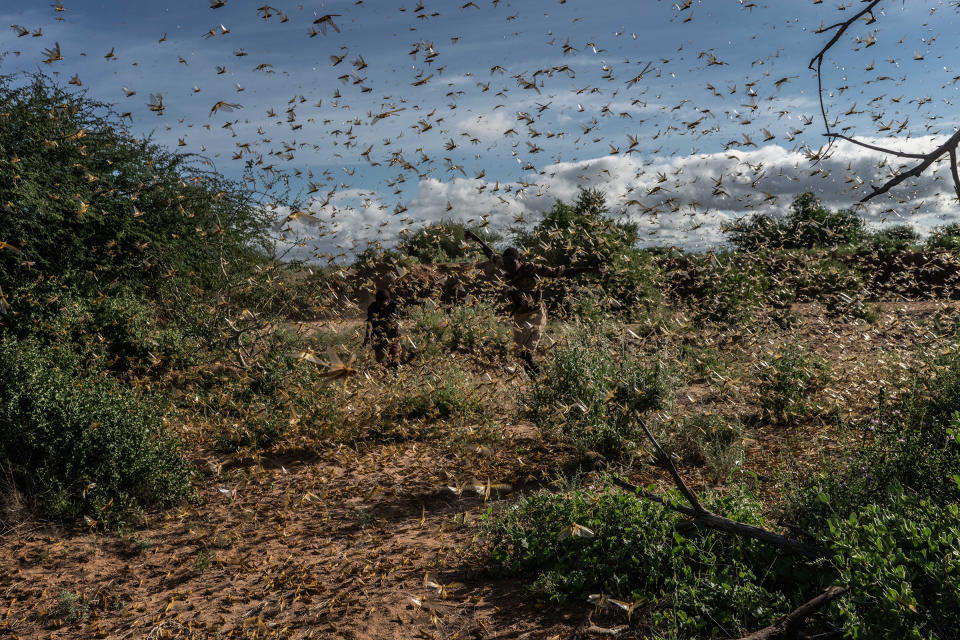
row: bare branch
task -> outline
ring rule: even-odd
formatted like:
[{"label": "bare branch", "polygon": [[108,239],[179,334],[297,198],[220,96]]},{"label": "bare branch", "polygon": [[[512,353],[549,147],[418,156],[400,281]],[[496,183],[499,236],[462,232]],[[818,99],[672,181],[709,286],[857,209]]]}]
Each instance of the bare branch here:
[{"label": "bare branch", "polygon": [[742,638],[740,640],[794,640],[800,637],[799,633],[805,619],[847,591],[845,587],[831,586],[819,595],[805,603],[779,620],[773,625]]},{"label": "bare branch", "polygon": [[865,143],[841,134],[828,132],[822,135],[829,138],[841,139],[862,147],[898,157],[922,159],[926,159],[926,154],[921,154],[901,152]]},{"label": "bare branch", "polygon": [[808,68],[817,72],[818,92],[822,118],[826,132],[824,135],[830,139],[832,144],[834,140],[843,140],[862,147],[896,157],[920,160],[918,164],[908,170],[894,176],[882,185],[874,189],[859,202],[864,203],[878,196],[888,192],[893,188],[911,177],[918,177],[943,155],[949,154],[955,191],[960,201],[960,173],[957,168],[956,151],[960,141],[960,132],[957,132],[942,145],[926,154],[900,152],[860,141],[844,135],[832,132],[825,107],[823,91],[822,64],[827,53],[856,21],[868,14],[873,18],[873,11],[881,0],[861,0],[866,6],[850,18],[842,22],[818,29],[817,34],[836,30],[830,39],[810,61]]},{"label": "bare branch", "polygon": [[949,149],[949,153],[951,164],[951,171],[954,183],[954,187],[959,201],[960,199],[960,173],[958,173],[958,167],[956,149],[955,147]]},{"label": "bare branch", "polygon": [[643,430],[658,452],[662,461],[667,468],[673,479],[676,486],[688,501],[695,512],[701,514],[706,513],[706,511],[699,502],[696,496],[687,486],[679,474],[670,457],[662,448],[653,436],[640,416],[635,415],[635,418]]},{"label": "bare branch", "polygon": [[[943,144],[930,152],[921,156],[924,160],[910,169],[898,174],[879,187],[874,187],[874,191],[859,201],[864,203],[875,197],[885,193],[910,177],[918,177],[938,159],[946,154],[951,154],[951,160],[955,156],[957,147],[960,143],[960,131],[958,131]],[[960,199],[960,179],[958,179],[956,171],[954,171],[954,182]],[[951,168],[955,168],[955,162]]]},{"label": "bare branch", "polygon": [[826,548],[817,544],[808,544],[787,538],[782,535],[762,528],[732,520],[713,513],[704,508],[695,495],[684,482],[670,459],[641,419],[637,416],[638,421],[647,436],[653,444],[671,475],[677,488],[693,506],[683,505],[656,495],[616,477],[612,481],[620,487],[692,518],[698,524],[714,529],[757,540],[797,555],[813,559],[829,557],[830,553]]},{"label": "bare branch", "polygon": [[818,80],[818,91],[822,115],[827,133],[830,133],[830,127],[827,116],[823,99],[822,76],[822,63],[826,54],[836,43],[853,23],[868,13],[872,15],[872,11],[881,0],[870,0],[869,4],[862,10],[846,21],[818,30],[818,33],[836,29],[838,30],[827,43],[810,61],[808,68],[816,71]]}]

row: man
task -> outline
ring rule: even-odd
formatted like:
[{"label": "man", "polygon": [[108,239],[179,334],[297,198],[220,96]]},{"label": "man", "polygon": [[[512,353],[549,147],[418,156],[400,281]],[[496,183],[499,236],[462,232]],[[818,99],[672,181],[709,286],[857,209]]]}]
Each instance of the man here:
[{"label": "man", "polygon": [[367,308],[366,331],[364,347],[371,341],[377,363],[382,363],[391,368],[396,368],[399,364],[400,355],[399,326],[400,311],[398,306],[387,289],[381,288],[377,290],[375,299]]},{"label": "man", "polygon": [[500,257],[478,236],[471,231],[466,231],[466,237],[478,242],[485,255],[498,266],[505,286],[505,293],[511,304],[510,311],[513,316],[513,335],[520,356],[528,373],[532,375],[539,371],[539,366],[535,358],[536,350],[547,322],[547,310],[542,298],[541,279],[548,277],[574,276],[583,273],[601,273],[601,267],[552,267],[521,261],[519,251],[513,247],[506,249]]}]

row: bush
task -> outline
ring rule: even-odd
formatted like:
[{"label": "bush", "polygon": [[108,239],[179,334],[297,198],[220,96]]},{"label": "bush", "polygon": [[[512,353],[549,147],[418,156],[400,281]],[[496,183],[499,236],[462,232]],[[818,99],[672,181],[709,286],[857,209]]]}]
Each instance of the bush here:
[{"label": "bush", "polygon": [[925,370],[917,373],[903,396],[889,405],[882,390],[877,415],[862,424],[867,445],[850,452],[847,458],[825,471],[804,479],[788,498],[785,509],[786,519],[821,533],[827,518],[834,516],[843,518],[872,504],[889,505],[898,491],[902,491],[941,506],[960,502],[960,489],[952,479],[960,470],[960,418],[955,411],[960,405],[960,355],[951,354],[933,359]]},{"label": "bush", "polygon": [[762,418],[784,424],[791,424],[807,416],[812,409],[811,396],[822,387],[826,380],[827,366],[818,356],[810,354],[798,343],[787,343],[782,349],[770,362],[762,362],[759,376],[759,401]]},{"label": "bush", "polygon": [[960,249],[960,223],[952,223],[947,225],[935,228],[932,233],[928,236],[926,243],[929,248],[934,249],[943,249],[953,251]]},{"label": "bush", "polygon": [[684,463],[699,466],[705,466],[715,481],[726,480],[739,466],[743,457],[742,438],[742,428],[738,421],[732,421],[714,414],[698,414],[680,420],[673,432],[668,435],[663,444],[667,450],[679,455]]},{"label": "bush", "polygon": [[[736,637],[766,625],[819,584],[818,576],[794,558],[780,556],[760,543],[705,529],[693,529],[681,534],[676,527],[683,517],[659,505],[628,494],[608,492],[576,491],[562,495],[540,492],[510,504],[489,508],[482,528],[489,552],[499,571],[525,579],[539,598],[554,601],[585,598],[593,592],[639,604],[633,619],[645,619],[655,632],[678,638]],[[740,489],[722,498],[707,498],[706,504],[718,513],[757,526],[765,525],[757,500]],[[812,578],[811,585],[799,588],[792,580]]]},{"label": "bush", "polygon": [[928,501],[909,497],[897,486],[885,506],[871,504],[845,518],[833,518],[829,524],[835,566],[839,574],[838,583],[849,590],[835,603],[848,638],[912,638],[932,640],[954,638],[960,621],[960,509],[955,503],[940,507]]},{"label": "bush", "polygon": [[47,516],[71,521],[84,516],[112,526],[123,522],[130,514],[150,505],[170,505],[190,495],[189,472],[176,441],[166,433],[161,419],[150,400],[128,389],[116,380],[98,373],[85,373],[59,351],[42,347],[34,341],[18,341],[8,338],[0,342],[0,461],[12,468],[27,492],[39,496]]},{"label": "bush", "polygon": [[[594,280],[603,292],[604,305],[629,318],[642,311],[645,306],[658,303],[661,298],[661,273],[654,256],[636,247],[639,237],[637,224],[612,217],[608,211],[605,194],[599,190],[587,189],[579,192],[576,202],[570,204],[559,201],[532,230],[518,230],[515,239],[518,247],[528,256],[551,266],[603,266],[607,270],[604,276]],[[576,288],[576,282],[565,278],[548,281],[544,286],[544,300],[553,309],[560,309],[571,288]]]},{"label": "bush", "polygon": [[490,245],[499,240],[499,235],[491,232],[487,228],[450,221],[442,221],[434,224],[428,224],[414,231],[407,230],[401,231],[401,239],[397,248],[399,252],[415,259],[422,264],[429,264],[441,262],[459,262],[482,259],[483,255],[479,246],[466,238],[466,231],[472,231]]},{"label": "bush", "polygon": [[428,422],[458,418],[469,418],[483,415],[484,411],[480,400],[477,396],[478,390],[470,385],[461,371],[454,369],[448,369],[441,372],[435,372],[412,380],[410,384],[401,386],[398,394],[389,398],[381,414],[384,421],[423,421]]},{"label": "bush", "polygon": [[581,328],[571,336],[569,342],[554,349],[552,357],[545,365],[543,375],[535,379],[521,398],[525,413],[541,428],[576,446],[581,452],[593,451],[610,456],[618,456],[636,447],[639,430],[633,413],[661,409],[668,403],[671,381],[664,366],[658,361],[647,363],[628,351],[627,345],[612,345],[607,337]]},{"label": "bush", "polygon": [[495,307],[487,303],[474,299],[468,303],[442,307],[424,305],[410,308],[409,316],[413,322],[411,338],[424,358],[435,357],[447,352],[468,353],[495,358],[508,355],[512,341],[508,323],[498,316]]},{"label": "bush", "polygon": [[866,243],[866,248],[881,254],[889,254],[904,251],[920,242],[920,234],[910,224],[900,224],[882,228],[868,237]]},{"label": "bush", "polygon": [[791,211],[782,219],[777,219],[765,214],[756,214],[747,219],[738,221],[725,231],[730,234],[731,244],[744,251],[755,251],[763,249],[807,249],[821,247],[834,247],[857,244],[865,238],[865,222],[852,210],[832,211],[824,207],[820,201],[813,193],[807,192],[796,197],[791,205]]},{"label": "bush", "polygon": [[695,306],[694,312],[697,319],[732,324],[749,320],[750,314],[762,305],[765,293],[769,287],[769,279],[762,261],[736,254],[717,256],[705,263],[699,286],[700,290],[693,302]]},{"label": "bush", "polygon": [[224,263],[241,278],[273,253],[268,235],[273,213],[255,201],[254,188],[209,172],[187,154],[172,153],[147,140],[133,138],[110,107],[57,85],[49,76],[0,76],[0,148],[4,149],[0,163],[0,221],[4,241],[17,248],[0,252],[0,287],[9,298],[14,311],[28,311],[44,304],[25,293],[51,277],[95,298],[101,286],[119,278],[132,288],[165,289],[220,282]]}]

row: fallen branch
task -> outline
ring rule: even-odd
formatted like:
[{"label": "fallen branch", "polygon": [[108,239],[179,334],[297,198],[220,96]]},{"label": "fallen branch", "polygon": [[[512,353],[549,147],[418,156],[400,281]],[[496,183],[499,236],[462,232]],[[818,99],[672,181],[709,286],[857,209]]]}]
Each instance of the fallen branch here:
[{"label": "fallen branch", "polygon": [[845,587],[831,586],[819,595],[805,603],[770,626],[742,638],[740,640],[795,640],[799,637],[800,629],[807,618],[847,591]]},{"label": "fallen branch", "polygon": [[827,558],[831,555],[828,549],[820,545],[809,544],[790,539],[780,534],[762,528],[732,520],[713,513],[704,508],[693,493],[684,482],[669,456],[664,451],[640,417],[636,416],[637,421],[658,452],[660,461],[666,466],[676,486],[692,506],[683,505],[656,495],[616,477],[612,481],[619,486],[647,499],[654,501],[673,510],[693,518],[695,522],[710,528],[757,540],[797,555],[813,559]]}]

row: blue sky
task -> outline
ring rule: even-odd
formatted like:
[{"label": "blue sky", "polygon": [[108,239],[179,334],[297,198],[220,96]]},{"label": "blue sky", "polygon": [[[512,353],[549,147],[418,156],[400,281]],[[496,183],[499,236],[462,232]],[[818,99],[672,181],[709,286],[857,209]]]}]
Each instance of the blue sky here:
[{"label": "blue sky", "polygon": [[[717,242],[723,222],[757,211],[782,212],[796,192],[814,190],[833,206],[850,206],[899,163],[844,143],[815,165],[810,159],[824,143],[814,77],[806,65],[827,37],[813,32],[858,10],[859,0],[749,2],[732,0],[690,2],[546,0],[453,2],[436,0],[362,0],[265,4],[232,0],[213,10],[206,0],[168,2],[64,0],[61,12],[46,1],[6,2],[0,13],[11,27],[0,35],[1,73],[42,70],[66,83],[75,76],[89,94],[128,114],[132,131],[181,150],[205,154],[221,172],[237,177],[245,163],[290,174],[296,209],[310,213],[285,225],[306,241],[299,254],[347,252],[372,240],[390,244],[402,230],[442,218],[486,221],[506,228],[518,219],[533,221],[557,199],[571,199],[580,186],[604,188],[614,209],[643,221],[652,242],[697,246]],[[913,152],[928,150],[956,127],[958,12],[950,1],[882,1],[874,23],[858,22],[830,54],[823,69],[830,120],[848,134]],[[871,222],[907,220],[922,229],[951,220],[957,208],[944,166],[862,211]],[[162,116],[149,110],[151,94],[163,95]],[[57,42],[64,60],[42,62]],[[220,101],[241,106],[211,114],[211,107]],[[328,13],[339,30],[313,21]]]}]

